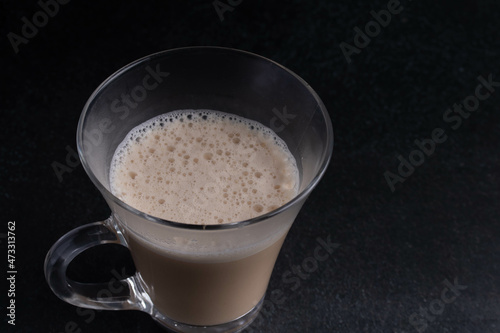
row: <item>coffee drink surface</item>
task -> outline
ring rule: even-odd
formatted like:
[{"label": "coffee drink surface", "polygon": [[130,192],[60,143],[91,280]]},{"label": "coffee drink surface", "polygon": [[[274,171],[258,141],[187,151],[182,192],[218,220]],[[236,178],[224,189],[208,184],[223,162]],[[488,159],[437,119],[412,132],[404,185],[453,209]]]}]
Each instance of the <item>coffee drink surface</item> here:
[{"label": "coffee drink surface", "polygon": [[294,158],[283,141],[271,130],[256,122],[225,113],[212,111],[178,111],[159,116],[144,123],[133,129],[118,148],[113,159],[110,175],[112,190],[115,195],[133,207],[154,216],[173,221],[192,224],[217,224],[246,220],[273,210],[292,199],[297,192],[298,182],[298,173]]}]

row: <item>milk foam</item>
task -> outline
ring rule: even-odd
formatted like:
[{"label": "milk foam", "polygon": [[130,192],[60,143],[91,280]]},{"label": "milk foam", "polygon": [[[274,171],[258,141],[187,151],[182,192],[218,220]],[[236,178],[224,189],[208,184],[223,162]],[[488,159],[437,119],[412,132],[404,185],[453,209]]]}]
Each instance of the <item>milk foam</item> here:
[{"label": "milk foam", "polygon": [[226,113],[208,110],[181,110],[161,115],[149,120],[133,129],[118,147],[112,160],[110,171],[111,189],[116,196],[134,208],[160,218],[178,222],[193,224],[220,224],[245,220],[264,214],[277,208],[292,199],[298,192],[298,172],[295,160],[284,142],[270,129],[257,122]]}]

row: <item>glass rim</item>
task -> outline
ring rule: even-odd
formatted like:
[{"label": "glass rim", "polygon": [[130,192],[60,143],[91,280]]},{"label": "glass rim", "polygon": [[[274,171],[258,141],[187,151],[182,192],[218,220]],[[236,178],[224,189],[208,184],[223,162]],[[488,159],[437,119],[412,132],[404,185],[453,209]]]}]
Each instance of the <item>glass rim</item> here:
[{"label": "glass rim", "polygon": [[[325,173],[333,153],[333,130],[331,120],[324,104],[318,95],[305,80],[287,68],[272,60],[254,53],[233,48],[213,46],[191,46],[189,47],[176,48],[157,52],[138,59],[124,66],[112,74],[97,87],[88,99],[80,116],[77,128],[77,149],[82,165],[88,176],[101,193],[109,198],[116,204],[143,219],[163,225],[171,227],[183,229],[206,230],[219,230],[239,228],[264,221],[287,210],[308,195],[316,186]],[[90,106],[98,95],[112,82],[120,78],[122,74],[134,68],[139,65],[163,56],[169,54],[194,50],[216,50],[237,53],[247,55],[269,63],[287,72],[307,89],[317,103],[325,121],[327,141],[321,157],[321,164],[314,177],[305,188],[296,194],[292,199],[276,209],[259,216],[244,220],[221,224],[191,224],[173,221],[153,216],[143,212],[129,205],[117,197],[103,185],[95,175],[88,163],[83,148],[83,127],[86,116],[90,110]]]}]

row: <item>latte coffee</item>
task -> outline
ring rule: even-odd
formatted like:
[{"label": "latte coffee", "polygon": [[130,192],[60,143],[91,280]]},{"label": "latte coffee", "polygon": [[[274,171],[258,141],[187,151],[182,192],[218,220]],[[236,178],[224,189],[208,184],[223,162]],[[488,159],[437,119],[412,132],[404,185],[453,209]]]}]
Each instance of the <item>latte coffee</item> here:
[{"label": "latte coffee", "polygon": [[[230,114],[207,110],[181,110],[158,116],[134,128],[116,149],[110,168],[110,181],[113,194],[135,209],[162,219],[187,224],[206,225],[232,223],[247,220],[274,210],[291,200],[298,193],[299,175],[295,160],[284,142],[273,131],[259,123]],[[193,255],[182,252],[182,248],[177,252],[168,252],[157,244],[130,231],[126,236],[137,270],[147,286],[147,292],[158,310],[173,320],[192,325],[216,325],[236,319],[251,310],[263,297],[276,259],[286,234],[278,235],[272,242],[258,248],[247,249],[245,253],[234,253],[223,248],[210,254]]]}]

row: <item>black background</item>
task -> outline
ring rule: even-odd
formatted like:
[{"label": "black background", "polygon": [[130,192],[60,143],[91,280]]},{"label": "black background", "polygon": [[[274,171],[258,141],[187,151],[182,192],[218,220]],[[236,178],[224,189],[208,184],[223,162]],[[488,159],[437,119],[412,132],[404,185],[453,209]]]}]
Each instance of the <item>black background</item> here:
[{"label": "black background", "polygon": [[[474,94],[479,75],[500,83],[500,5],[492,0],[401,1],[402,10],[348,63],[340,48],[341,41],[353,45],[355,27],[363,28],[372,18],[369,11],[386,9],[388,1],[243,1],[220,19],[211,1],[72,1],[59,7],[59,12],[15,53],[7,36],[10,31],[21,36],[24,15],[30,20],[40,8],[36,1],[8,1],[1,3],[1,139],[0,154],[1,235],[5,236],[8,221],[16,221],[16,327],[6,324],[7,285],[2,277],[2,332],[162,332],[147,314],[134,311],[78,313],[76,308],[56,298],[44,280],[43,261],[51,245],[67,231],[86,223],[107,218],[109,209],[80,166],[76,166],[59,181],[52,167],[53,162],[65,163],[67,146],[76,150],[75,135],[79,115],[90,94],[108,76],[131,61],[157,51],[185,46],[210,45],[231,47],[251,51],[283,64],[306,80],[322,98],[332,118],[335,134],[333,160],[324,178],[305,205],[290,232],[276,264],[269,290],[283,291],[287,299],[266,312],[252,327],[257,332],[418,332],[500,332],[500,260],[499,193],[500,86],[455,129],[442,118],[448,108]],[[83,281],[110,281],[112,270],[134,272],[126,249],[103,245],[82,255],[71,267],[70,274]],[[398,173],[398,154],[406,158],[418,147],[413,141],[430,138],[434,128],[443,128],[448,140],[436,145],[434,153],[392,192],[384,177],[384,171]],[[299,279],[300,285],[285,282],[282,275],[313,255],[317,237],[329,238],[340,246],[313,272]],[[451,304],[438,308],[445,279],[466,286]],[[424,330],[423,321],[412,326],[410,316],[435,305]],[[7,272],[7,239],[1,239],[1,272]]]}]

